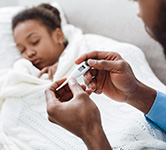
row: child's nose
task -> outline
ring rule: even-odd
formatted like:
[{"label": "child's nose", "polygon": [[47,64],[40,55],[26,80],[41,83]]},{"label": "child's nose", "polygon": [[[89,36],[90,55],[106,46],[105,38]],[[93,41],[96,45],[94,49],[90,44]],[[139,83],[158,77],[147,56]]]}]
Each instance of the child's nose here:
[{"label": "child's nose", "polygon": [[27,52],[27,56],[30,58],[36,55],[36,51],[34,50],[28,50]]}]

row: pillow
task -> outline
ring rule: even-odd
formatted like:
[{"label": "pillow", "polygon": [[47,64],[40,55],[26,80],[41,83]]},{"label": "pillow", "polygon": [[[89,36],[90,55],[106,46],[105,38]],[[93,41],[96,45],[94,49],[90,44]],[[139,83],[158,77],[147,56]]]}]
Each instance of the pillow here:
[{"label": "pillow", "polygon": [[5,7],[0,9],[0,42],[0,69],[11,67],[13,64],[20,56],[19,52],[15,46],[15,43],[13,39],[11,27],[11,20],[14,15],[18,12],[22,10],[26,7]]},{"label": "pillow", "polygon": [[65,15],[60,5],[58,4],[60,3],[54,2],[50,4],[55,7],[59,10],[61,19],[61,26],[65,26],[63,25],[67,24],[67,19],[66,21]]},{"label": "pillow", "polygon": [[[15,45],[15,43],[12,34],[11,25],[11,21],[12,17],[22,10],[27,8],[29,7],[23,6],[14,6],[12,7],[6,7],[0,8],[0,43],[0,69],[8,68],[12,67],[13,63],[18,59],[20,58],[20,54]],[[62,26],[66,24],[67,21],[66,20],[64,16],[64,14],[60,6],[57,2],[54,2],[50,4],[57,8],[60,12],[60,16],[62,21]]]}]

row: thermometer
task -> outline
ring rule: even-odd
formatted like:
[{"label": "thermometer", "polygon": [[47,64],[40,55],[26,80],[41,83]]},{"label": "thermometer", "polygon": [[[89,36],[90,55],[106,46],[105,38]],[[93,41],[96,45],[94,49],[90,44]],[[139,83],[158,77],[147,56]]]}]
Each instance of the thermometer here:
[{"label": "thermometer", "polygon": [[57,91],[65,85],[67,84],[69,79],[72,78],[77,78],[84,74],[91,68],[87,63],[87,61],[83,61],[85,62],[82,62],[79,66],[74,69],[65,82],[56,89]]}]

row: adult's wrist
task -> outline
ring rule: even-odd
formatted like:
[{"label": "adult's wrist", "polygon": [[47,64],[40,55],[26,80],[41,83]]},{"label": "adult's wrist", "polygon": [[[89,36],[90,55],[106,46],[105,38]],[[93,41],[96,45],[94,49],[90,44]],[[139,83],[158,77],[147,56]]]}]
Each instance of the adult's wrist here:
[{"label": "adult's wrist", "polygon": [[136,108],[143,112],[145,114],[147,114],[151,108],[155,100],[157,94],[156,90],[155,90],[152,88],[138,81],[137,82],[137,88],[133,92],[128,98],[126,102]]},{"label": "adult's wrist", "polygon": [[95,125],[93,129],[93,130],[90,131],[86,133],[86,136],[85,134],[83,138],[82,138],[88,149],[89,150],[112,150],[112,149],[105,134],[101,125]]}]

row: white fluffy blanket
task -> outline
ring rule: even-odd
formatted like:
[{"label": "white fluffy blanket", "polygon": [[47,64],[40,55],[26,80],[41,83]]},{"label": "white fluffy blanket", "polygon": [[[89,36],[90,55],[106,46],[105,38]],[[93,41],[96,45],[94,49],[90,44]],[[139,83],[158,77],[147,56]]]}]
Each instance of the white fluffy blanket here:
[{"label": "white fluffy blanket", "polygon": [[[36,77],[40,71],[33,66],[28,60],[20,59],[14,65],[13,69],[0,71],[1,95],[1,101],[2,105],[0,115],[0,150],[76,150],[82,150],[87,149],[82,140],[60,127],[47,121],[46,105],[44,91],[52,82],[48,79],[48,75],[44,74],[40,79]],[[100,109],[101,113],[103,126],[107,136],[114,150],[115,149],[121,150],[158,149],[166,149],[166,134],[153,128],[146,122],[143,114],[134,108],[124,103],[118,103],[110,99],[103,95],[92,94],[91,97]],[[81,30],[71,25],[65,25],[63,30],[70,44],[66,48],[59,61],[58,69],[54,76],[54,80],[57,80],[63,77],[67,77],[70,71],[75,67],[74,60],[83,53],[93,50],[115,51],[120,53],[124,59],[126,59],[131,65],[137,78],[146,84],[154,88],[164,92],[166,88],[156,77],[151,70],[141,50],[134,46],[128,44],[116,42],[116,41],[103,37],[89,34],[83,35]],[[81,78],[79,82],[82,82]]]}]

